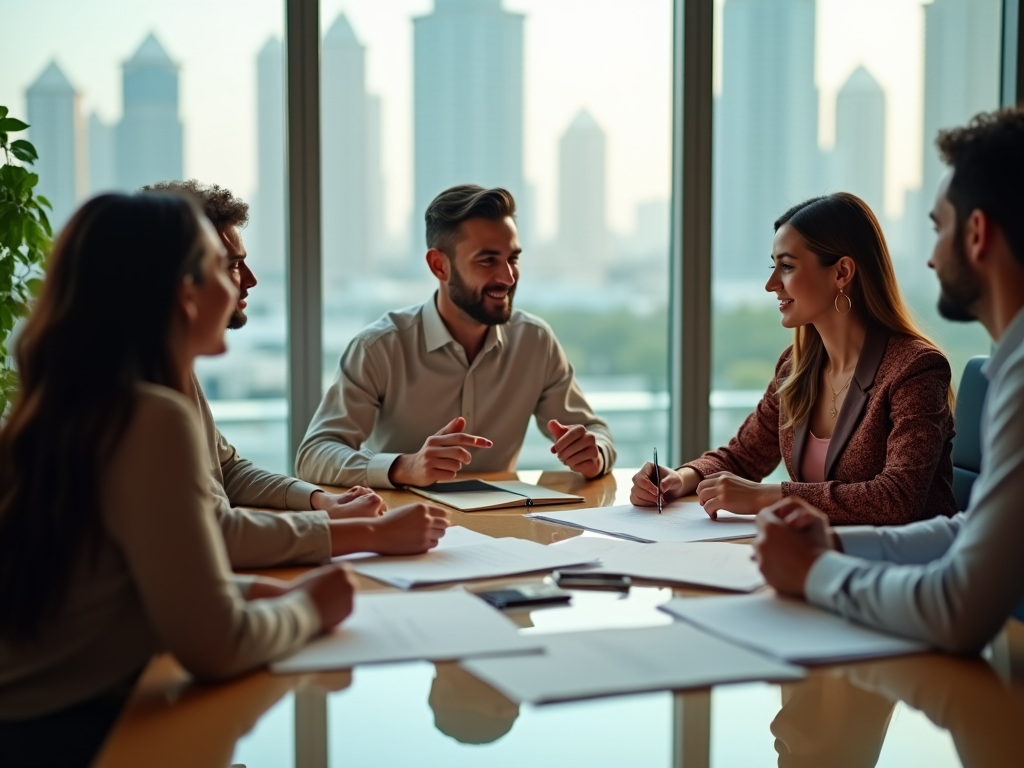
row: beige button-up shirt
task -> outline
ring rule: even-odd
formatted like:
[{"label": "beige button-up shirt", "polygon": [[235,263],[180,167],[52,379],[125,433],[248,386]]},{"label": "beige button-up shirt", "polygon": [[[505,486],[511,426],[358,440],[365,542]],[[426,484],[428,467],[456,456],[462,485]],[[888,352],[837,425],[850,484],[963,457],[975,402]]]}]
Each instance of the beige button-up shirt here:
[{"label": "beige button-up shirt", "polygon": [[391,488],[388,472],[398,455],[418,452],[426,439],[461,414],[467,421],[466,432],[493,440],[491,449],[469,449],[473,459],[464,469],[474,472],[514,470],[531,415],[544,435],[553,438],[546,424],[553,418],[566,425],[582,424],[596,436],[606,473],[616,460],[612,439],[606,423],[592,412],[574,378],[574,372],[550,327],[538,318],[516,309],[507,324],[490,326],[482,350],[470,365],[463,347],[451,337],[432,298],[422,305],[390,312],[357,335],[342,355],[337,377],[325,395],[297,452],[297,475],[305,480],[323,484]]}]

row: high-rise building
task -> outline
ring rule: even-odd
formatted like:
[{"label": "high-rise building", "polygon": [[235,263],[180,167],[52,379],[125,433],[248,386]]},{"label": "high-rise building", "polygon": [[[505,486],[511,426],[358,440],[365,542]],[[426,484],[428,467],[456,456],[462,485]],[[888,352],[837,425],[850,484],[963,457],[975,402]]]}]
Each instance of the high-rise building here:
[{"label": "high-rise building", "polygon": [[367,157],[367,98],[365,80],[365,48],[359,41],[346,16],[340,13],[325,35],[322,49],[321,82],[322,102],[321,123],[323,234],[324,274],[329,283],[370,270],[370,256],[367,246]]},{"label": "high-rise building", "polygon": [[247,247],[257,267],[269,277],[280,279],[284,277],[286,246],[285,118],[284,62],[281,42],[277,37],[270,37],[257,54],[256,130],[257,134],[257,192],[253,201],[252,222],[255,237],[247,239]]},{"label": "high-rise building", "polygon": [[116,133],[116,178],[119,189],[130,191],[153,182],[182,179],[183,175],[183,130],[178,111],[179,90],[178,69],[154,34],[149,34],[132,57],[123,64],[123,116]]},{"label": "high-rise building", "polygon": [[90,195],[111,191],[117,189],[116,170],[116,125],[104,121],[95,111],[89,115],[88,130],[88,191]]},{"label": "high-rise building", "polygon": [[922,173],[922,187],[926,195],[933,194],[944,171],[934,143],[939,130],[963,124],[977,113],[999,107],[1001,16],[1002,0],[935,0],[925,6],[925,49],[924,150]]},{"label": "high-rise building", "polygon": [[761,281],[771,250],[774,220],[790,206],[823,191],[824,183],[817,140],[818,96],[814,81],[815,63],[815,0],[726,0],[723,10],[722,81],[714,117],[714,139],[713,244],[716,279]]},{"label": "high-rise building", "polygon": [[367,229],[367,250],[370,258],[375,261],[382,253],[385,247],[386,234],[385,215],[385,183],[383,171],[382,134],[382,104],[380,96],[375,94],[368,94],[366,104],[366,149],[365,153],[367,177],[365,194],[367,209],[366,223]]},{"label": "high-rise building", "polygon": [[608,237],[606,219],[606,144],[604,132],[589,111],[582,109],[574,118],[559,141],[559,247],[558,252],[559,266],[568,273],[581,278],[587,277],[596,282],[603,280],[608,258]]},{"label": "high-rise building", "polygon": [[[499,0],[435,0],[433,13],[414,18],[414,141],[415,161],[414,206],[412,217],[414,242],[422,243],[423,213],[436,194],[456,184],[473,183],[486,187],[503,186],[519,199],[525,197],[523,170],[523,14],[506,11]],[[519,215],[521,239],[528,239],[530,224]]]},{"label": "high-rise building", "polygon": [[869,205],[879,220],[884,218],[885,128],[886,112],[885,94],[881,86],[865,67],[859,65],[842,86],[836,98],[835,144],[832,157],[832,191],[847,191],[858,195]]},{"label": "high-rise building", "polygon": [[27,117],[30,126],[28,137],[40,155],[32,170],[40,176],[37,191],[52,203],[51,223],[55,229],[60,227],[72,213],[78,200],[85,194],[86,186],[84,135],[79,109],[79,96],[56,62],[51,62],[26,91]]}]

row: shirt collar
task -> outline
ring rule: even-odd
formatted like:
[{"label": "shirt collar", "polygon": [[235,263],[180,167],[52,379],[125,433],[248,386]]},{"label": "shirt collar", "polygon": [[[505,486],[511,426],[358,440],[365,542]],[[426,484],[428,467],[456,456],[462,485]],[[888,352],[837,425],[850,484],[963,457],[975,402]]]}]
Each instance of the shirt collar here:
[{"label": "shirt collar", "polygon": [[423,305],[422,314],[422,321],[427,352],[432,352],[445,346],[455,341],[442,320],[436,305],[437,292]]},{"label": "shirt collar", "polygon": [[1024,340],[1024,308],[1021,308],[1007,327],[989,359],[982,368],[982,372],[990,381],[994,379],[1011,354],[1019,348]]},{"label": "shirt collar", "polygon": [[[432,352],[445,346],[450,343],[456,343],[440,315],[436,305],[437,297],[436,293],[422,307],[422,323],[424,331],[424,338],[427,351]],[[497,346],[504,345],[506,338],[506,332],[503,325],[493,325],[488,328],[488,332],[480,354],[482,355]]]}]

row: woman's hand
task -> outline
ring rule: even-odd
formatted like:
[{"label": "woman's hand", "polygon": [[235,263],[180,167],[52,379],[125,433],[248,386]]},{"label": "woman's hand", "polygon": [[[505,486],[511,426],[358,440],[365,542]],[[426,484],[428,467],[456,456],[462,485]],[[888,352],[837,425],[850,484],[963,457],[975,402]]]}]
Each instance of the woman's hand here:
[{"label": "woman's hand", "polygon": [[321,630],[328,630],[341,622],[352,612],[354,599],[354,585],[346,568],[340,564],[331,564],[314,570],[297,580],[295,589],[305,590],[317,609],[321,618]]},{"label": "woman's hand", "polygon": [[[647,462],[633,478],[633,485],[630,496],[631,503],[635,506],[657,506],[657,498],[658,488],[654,480],[654,466],[653,462]],[[678,473],[666,467],[658,466],[662,498],[664,504],[692,492],[692,487],[687,490],[683,473],[694,470],[685,469]]]},{"label": "woman's hand", "polygon": [[764,484],[743,479],[729,472],[720,472],[708,475],[697,485],[696,490],[700,502],[711,519],[717,519],[717,512],[723,510],[738,514],[756,514],[765,507],[782,499],[781,484]]}]

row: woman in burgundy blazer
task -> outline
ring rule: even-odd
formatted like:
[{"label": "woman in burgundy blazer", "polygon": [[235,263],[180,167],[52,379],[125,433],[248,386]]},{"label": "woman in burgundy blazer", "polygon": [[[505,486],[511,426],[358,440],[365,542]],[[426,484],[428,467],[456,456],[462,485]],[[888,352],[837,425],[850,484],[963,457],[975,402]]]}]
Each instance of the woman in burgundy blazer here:
[{"label": "woman in burgundy blazer", "polygon": [[[951,456],[953,429],[949,365],[944,355],[915,328],[899,294],[884,238],[870,209],[854,195],[842,193],[804,202],[776,221],[772,276],[765,289],[777,293],[784,326],[795,328],[795,342],[780,357],[774,378],[757,407],[727,446],[708,453],[674,471],[661,467],[663,500],[695,493],[712,518],[721,510],[750,515],[786,496],[800,496],[828,514],[833,524],[901,524],[928,517],[955,514]],[[652,464],[646,464],[634,478],[632,503],[647,506],[658,501]],[[759,482],[783,460],[791,481],[773,485]]]}]

